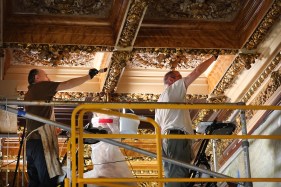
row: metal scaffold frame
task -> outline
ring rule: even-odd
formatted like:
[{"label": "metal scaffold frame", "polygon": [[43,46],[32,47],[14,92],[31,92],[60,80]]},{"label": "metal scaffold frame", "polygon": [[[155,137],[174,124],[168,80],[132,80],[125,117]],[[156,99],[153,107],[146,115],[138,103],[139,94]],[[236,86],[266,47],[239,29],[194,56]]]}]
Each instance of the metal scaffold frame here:
[{"label": "metal scaffold frame", "polygon": [[[251,186],[253,182],[281,182],[281,178],[251,178],[250,171],[250,163],[247,139],[271,139],[280,140],[281,136],[277,135],[247,135],[246,127],[245,110],[281,110],[281,106],[274,106],[270,105],[266,106],[256,106],[246,105],[239,103],[213,104],[196,104],[174,103],[91,103],[83,104],[75,102],[43,102],[6,101],[4,102],[0,101],[0,108],[16,114],[23,117],[35,120],[64,129],[71,132],[70,158],[74,164],[71,165],[72,173],[71,182],[68,177],[65,181],[65,186],[73,185],[73,187],[78,184],[79,187],[86,183],[105,184],[112,186],[119,186],[121,185],[111,183],[128,182],[157,182],[161,184],[165,182],[233,182],[243,184],[246,186]],[[225,109],[240,110],[241,114],[242,130],[242,135],[161,135],[159,125],[152,119],[147,117],[125,114],[118,112],[101,109],[123,109],[121,108],[140,109],[155,109],[159,108],[172,109]],[[192,165],[167,158],[162,156],[161,149],[161,138],[186,139],[242,139],[244,143],[242,144],[244,151],[246,175],[247,178],[234,178],[215,172],[197,167]],[[91,178],[85,179],[83,176],[83,167],[81,166],[83,162],[83,149],[79,149],[79,147],[83,147],[83,138],[90,138],[101,141],[127,149],[149,156],[156,158],[158,165],[158,177],[146,179],[138,178]],[[95,112],[110,115],[134,119],[151,123],[155,129],[155,135],[148,135],[108,134],[91,134],[84,130],[82,120],[83,122],[83,115],[87,112]],[[71,127],[67,125],[36,116],[7,106],[8,105],[46,105],[57,106],[60,105],[78,105],[72,113],[71,121],[72,121]],[[162,161],[165,161],[207,174],[216,178],[163,178],[162,171]],[[156,154],[145,150],[141,149],[113,140],[120,138],[147,139],[156,139]],[[76,158],[75,154],[78,146],[78,169],[76,165]],[[76,116],[78,116],[78,124],[76,124]],[[76,168],[79,171],[76,173]],[[75,142],[77,138],[78,143]]]}]

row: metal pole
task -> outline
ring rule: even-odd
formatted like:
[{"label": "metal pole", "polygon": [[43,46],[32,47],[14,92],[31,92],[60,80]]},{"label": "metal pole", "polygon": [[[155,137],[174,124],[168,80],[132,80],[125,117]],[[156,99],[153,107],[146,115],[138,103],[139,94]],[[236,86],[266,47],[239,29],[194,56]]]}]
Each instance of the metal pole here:
[{"label": "metal pole", "polygon": [[[31,114],[27,113],[24,111],[20,111],[11,107],[6,107],[6,108],[0,105],[0,107],[3,111],[4,109],[9,112],[14,113],[25,118],[31,119],[34,120],[45,123],[46,124],[55,126],[61,128],[70,132],[71,131],[71,127],[70,126],[44,118]],[[164,157],[162,159],[167,162],[181,166],[187,168],[198,171],[202,173],[204,173],[214,177],[221,178],[231,178],[230,176],[224,175],[219,173],[213,172],[209,170],[203,169],[199,167],[193,166],[193,165],[182,162]],[[156,154],[148,151],[131,146],[112,139],[103,139],[95,138],[95,140],[103,141],[104,142],[117,146],[143,154],[149,156],[156,158],[157,156]],[[85,131],[85,133],[91,133],[86,131]]]},{"label": "metal pole", "polygon": [[[251,178],[250,164],[249,151],[249,143],[248,139],[244,139],[242,140],[242,144],[244,155],[245,172],[245,177],[247,178]],[[243,110],[241,110],[240,114],[242,130],[242,135],[247,135],[247,129],[246,122],[245,111]],[[245,185],[247,187],[251,187],[253,186],[252,182],[246,182]]]},{"label": "metal pole", "polygon": [[[203,104],[201,103],[197,103],[189,104],[181,102],[163,102],[159,103],[151,102],[129,102],[125,103],[115,102],[87,102],[83,101],[77,102],[70,101],[60,102],[54,101],[56,102],[36,101],[25,101],[0,99],[0,105],[17,105],[24,106],[22,105],[37,106],[73,106],[84,105],[95,104],[96,109],[101,108],[105,108],[116,109],[125,108],[129,106],[130,109],[141,109],[146,108],[155,109],[159,108],[166,109],[192,109],[190,110],[197,109],[195,110],[202,109],[219,109],[234,110],[238,109],[243,110],[281,110],[281,106],[277,105],[242,105],[238,103],[226,103],[222,104],[218,103],[207,103]],[[86,108],[94,109],[94,108],[86,106]]]},{"label": "metal pole", "polygon": [[16,138],[20,135],[16,134],[10,134],[6,133],[8,134],[4,133],[6,134],[0,134],[0,138],[9,138],[14,137]]},{"label": "metal pole", "polygon": [[214,171],[217,172],[217,150],[216,152],[217,148],[217,139],[213,139],[212,141],[213,149],[213,156],[214,162],[213,160],[214,164]]},{"label": "metal pole", "polygon": [[25,134],[26,124],[24,127],[23,133],[21,137],[20,145],[18,153],[16,166],[15,171],[14,177],[13,180],[12,187],[16,186],[15,185],[16,180],[17,176],[18,170],[20,159],[20,157],[24,141]]},{"label": "metal pole", "polygon": [[44,101],[30,101],[12,100],[6,100],[8,99],[2,100],[0,98],[0,105],[14,105],[27,106],[25,105],[34,106],[77,106],[83,104],[93,104],[97,102],[93,102],[77,101],[63,101],[65,102],[55,101],[50,102]]},{"label": "metal pole", "polygon": [[228,121],[235,123],[235,120],[238,115],[239,115],[240,111],[241,110],[236,110],[230,115],[232,116],[230,116]]}]

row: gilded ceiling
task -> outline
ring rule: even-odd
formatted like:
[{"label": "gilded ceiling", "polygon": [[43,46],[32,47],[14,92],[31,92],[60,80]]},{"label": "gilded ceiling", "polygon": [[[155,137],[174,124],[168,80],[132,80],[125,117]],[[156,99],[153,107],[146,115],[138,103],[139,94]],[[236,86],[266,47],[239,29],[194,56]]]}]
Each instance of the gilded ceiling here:
[{"label": "gilded ceiling", "polygon": [[[205,0],[191,1],[193,0],[177,1],[160,1],[150,0],[145,2],[152,4],[148,8],[145,18],[162,19],[169,19],[173,20],[184,19],[209,20],[226,21],[230,21],[234,19],[237,14],[241,9],[243,2],[236,0],[226,0],[228,1],[215,0],[211,1]],[[93,16],[101,18],[105,18],[109,16],[109,12],[112,7],[112,1],[110,0],[79,1],[65,0],[50,1],[46,0],[41,1],[28,0],[19,2],[14,0],[13,3],[19,5],[13,10],[16,12],[21,13],[43,15],[74,15]],[[141,4],[141,1],[136,1]]]},{"label": "gilded ceiling", "polygon": [[147,14],[146,12],[145,18],[162,19],[174,20],[189,19],[201,20],[224,21],[230,21],[234,19],[237,14],[241,9],[243,2],[238,0],[229,0],[225,1],[217,0],[210,1],[206,0],[198,0],[170,1],[161,0],[159,1],[154,1],[152,5],[148,7]]},{"label": "gilded ceiling", "polygon": [[[163,88],[162,75],[171,69],[177,69],[186,75],[201,62],[214,54],[220,54],[217,62],[195,83],[191,87],[187,94],[190,103],[213,103],[244,102],[248,104],[262,105],[268,101],[280,87],[280,31],[281,0],[175,0],[171,1],[137,0],[126,0],[114,1],[106,0],[84,1],[57,0],[53,1],[44,0],[40,1],[30,0],[20,1],[21,6],[15,6],[16,0],[10,1],[4,0],[5,7],[1,48],[2,54],[5,64],[4,80],[18,80],[21,85],[19,91],[21,99],[27,85],[24,81],[30,68],[36,66],[46,68],[54,78],[64,80],[87,72],[88,68],[97,66],[101,68],[108,67],[108,72],[96,78],[88,87],[93,87],[91,92],[81,86],[80,91],[59,92],[56,97],[56,101],[67,100],[91,100],[97,102],[156,102]],[[214,120],[226,121],[231,115],[233,111],[198,110],[191,111],[194,127],[201,121]],[[235,146],[235,142],[222,140],[219,149],[219,153],[222,165],[229,156],[226,148],[230,145]],[[138,169],[140,161],[152,161],[147,157],[133,157],[132,161],[137,162],[135,172],[155,176],[155,170]],[[254,116],[255,111],[248,111],[247,120]],[[261,50],[260,46],[265,44],[269,51]],[[241,129],[238,119],[236,134]],[[106,54],[98,61],[100,53]],[[63,70],[64,74],[57,74],[58,70]],[[140,133],[151,133],[142,129]],[[272,43],[266,43],[271,36]],[[62,113],[58,108],[57,113]]]},{"label": "gilded ceiling", "polygon": [[19,13],[45,15],[91,15],[97,17],[104,18],[108,16],[109,14],[109,10],[111,9],[112,1],[110,0],[89,0],[87,1],[59,0],[52,1],[48,0],[43,0],[39,1],[33,0],[27,0],[18,2],[16,0],[12,3],[17,5],[19,6],[15,6],[14,11]]}]

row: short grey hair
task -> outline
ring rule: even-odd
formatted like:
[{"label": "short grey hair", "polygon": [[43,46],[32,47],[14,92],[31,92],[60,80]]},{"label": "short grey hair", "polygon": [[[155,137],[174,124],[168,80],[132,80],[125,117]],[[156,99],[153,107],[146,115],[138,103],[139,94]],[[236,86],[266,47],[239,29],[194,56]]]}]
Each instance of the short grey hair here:
[{"label": "short grey hair", "polygon": [[178,71],[172,70],[168,72],[164,75],[164,77],[163,81],[166,86],[168,83],[169,82],[167,82],[169,77],[173,77],[171,76],[175,74],[173,73]]}]

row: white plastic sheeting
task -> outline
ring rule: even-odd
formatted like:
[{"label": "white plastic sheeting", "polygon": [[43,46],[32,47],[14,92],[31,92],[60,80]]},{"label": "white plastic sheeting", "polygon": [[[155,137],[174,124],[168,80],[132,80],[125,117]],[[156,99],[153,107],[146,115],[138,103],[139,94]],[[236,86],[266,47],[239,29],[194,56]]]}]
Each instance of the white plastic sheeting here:
[{"label": "white plastic sheeting", "polygon": [[[92,151],[91,158],[94,166],[93,170],[84,173],[84,178],[132,178],[134,177],[126,162],[125,157],[120,150],[119,147],[103,142],[99,142],[91,145]],[[114,134],[119,134],[119,117],[113,117],[105,115],[99,115],[98,117],[94,117],[91,121],[94,127],[101,129],[109,129]],[[129,183],[131,184],[126,183],[126,185],[137,186],[137,183]],[[88,184],[87,187],[97,187],[97,185],[92,184]]]}]

